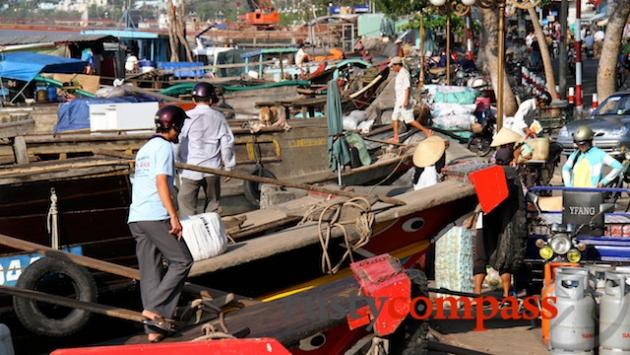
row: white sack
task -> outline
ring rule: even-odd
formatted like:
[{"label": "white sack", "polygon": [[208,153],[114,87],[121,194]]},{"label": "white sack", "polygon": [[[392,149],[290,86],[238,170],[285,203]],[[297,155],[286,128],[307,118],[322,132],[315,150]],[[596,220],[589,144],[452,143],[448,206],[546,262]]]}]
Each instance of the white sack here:
[{"label": "white sack", "polygon": [[227,247],[227,237],[224,225],[220,216],[216,213],[205,213],[203,214],[195,215],[181,221],[183,232],[182,236],[190,251],[194,261],[198,261],[219,255],[225,251]]}]

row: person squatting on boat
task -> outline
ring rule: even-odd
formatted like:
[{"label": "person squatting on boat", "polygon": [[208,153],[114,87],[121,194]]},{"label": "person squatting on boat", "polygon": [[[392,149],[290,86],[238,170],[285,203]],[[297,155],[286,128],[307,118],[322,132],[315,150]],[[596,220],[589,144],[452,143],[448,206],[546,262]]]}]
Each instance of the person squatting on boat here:
[{"label": "person squatting on boat", "polygon": [[512,274],[516,273],[524,260],[525,244],[527,232],[525,201],[522,185],[514,166],[518,160],[518,149],[514,146],[522,139],[518,134],[505,127],[495,136],[491,145],[498,148],[494,157],[496,164],[503,167],[507,181],[508,191],[508,197],[487,214],[478,213],[475,224],[476,234],[474,241],[473,266],[473,292],[481,294],[481,287],[486,274],[486,268],[488,264],[499,272],[502,281],[503,297],[509,297]]},{"label": "person squatting on boat", "polygon": [[403,59],[397,56],[390,59],[389,65],[392,71],[397,73],[395,80],[395,102],[392,116],[393,138],[393,143],[399,143],[399,121],[406,123],[423,132],[427,137],[432,135],[432,131],[426,128],[414,119],[412,97],[411,93],[410,74],[403,64]]},{"label": "person squatting on boat", "polygon": [[525,138],[535,138],[542,129],[541,125],[534,117],[538,114],[540,110],[550,105],[552,101],[551,95],[547,92],[544,92],[535,98],[529,99],[522,102],[514,116],[506,118],[504,126],[510,129]]},{"label": "person squatting on boat", "polygon": [[[616,178],[621,172],[623,168],[622,164],[599,148],[592,145],[594,134],[590,126],[582,125],[576,131],[573,135],[574,142],[579,148],[569,156],[562,169],[562,177],[566,187],[604,187]],[[611,170],[604,178],[602,178],[604,165],[610,166]]]},{"label": "person squatting on boat", "polygon": [[436,136],[431,136],[418,143],[413,155],[414,173],[413,177],[414,191],[437,184],[441,180],[439,175],[446,164],[446,153],[449,143],[440,137]]},{"label": "person squatting on boat", "polygon": [[[180,143],[177,156],[178,162],[212,168],[230,170],[236,165],[234,149],[234,136],[224,116],[220,111],[214,110],[211,106],[219,101],[215,92],[214,86],[204,81],[195,85],[192,91],[193,101],[197,107],[185,113],[191,118],[185,122],[180,135]],[[187,170],[182,170],[179,175],[179,190],[177,199],[181,217],[186,217],[196,214],[199,190],[203,187],[205,195],[203,212],[219,212],[220,186],[220,177],[214,175]],[[223,181],[227,182],[230,178],[226,177]]]},{"label": "person squatting on boat", "polygon": [[[141,296],[144,310],[142,314],[156,324],[163,323],[174,314],[183,286],[194,259],[182,237],[182,227],[172,197],[173,180],[175,175],[174,155],[172,143],[177,143],[179,134],[187,117],[185,112],[177,106],[166,106],[156,112],[156,133],[136,154],[134,181],[132,189],[132,202],[129,209],[128,226],[136,242],[136,253],[139,264]],[[156,327],[148,325],[144,328],[150,342],[160,341],[164,334]],[[168,269],[162,277],[162,257],[168,261]]]}]

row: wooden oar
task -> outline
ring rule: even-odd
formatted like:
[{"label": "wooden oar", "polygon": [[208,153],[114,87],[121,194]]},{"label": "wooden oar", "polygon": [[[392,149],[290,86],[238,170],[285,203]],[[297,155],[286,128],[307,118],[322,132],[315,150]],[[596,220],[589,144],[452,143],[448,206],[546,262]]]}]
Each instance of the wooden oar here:
[{"label": "wooden oar", "polygon": [[[371,196],[350,191],[338,190],[317,186],[292,182],[242,173],[235,171],[229,171],[188,164],[176,163],[177,168],[227,177],[243,180],[292,188],[323,193],[352,198],[359,197],[370,198]],[[134,157],[125,153],[99,149],[95,149],[92,153],[102,155],[116,157],[124,159],[130,159]],[[401,206],[406,204],[404,201],[386,196],[376,195],[376,199],[389,204]]]}]

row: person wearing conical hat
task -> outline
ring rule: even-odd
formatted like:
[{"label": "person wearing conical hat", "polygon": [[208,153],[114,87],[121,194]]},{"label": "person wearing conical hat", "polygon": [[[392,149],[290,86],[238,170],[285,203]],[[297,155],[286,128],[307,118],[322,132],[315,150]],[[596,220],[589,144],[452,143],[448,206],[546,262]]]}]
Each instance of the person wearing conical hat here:
[{"label": "person wearing conical hat", "polygon": [[493,160],[498,165],[513,165],[516,163],[518,156],[517,144],[523,139],[519,134],[507,127],[502,127],[494,137],[491,143],[491,147],[497,148]]},{"label": "person wearing conical hat", "polygon": [[445,153],[447,146],[447,142],[443,139],[437,136],[430,136],[418,144],[414,152],[413,158],[413,162],[415,166],[414,180],[414,190],[418,190],[438,183],[438,175],[445,163]]}]

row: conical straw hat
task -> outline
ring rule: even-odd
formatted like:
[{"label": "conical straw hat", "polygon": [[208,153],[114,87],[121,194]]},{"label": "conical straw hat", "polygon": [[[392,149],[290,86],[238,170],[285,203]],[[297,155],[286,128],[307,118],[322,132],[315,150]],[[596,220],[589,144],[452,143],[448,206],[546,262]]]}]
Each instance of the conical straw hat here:
[{"label": "conical straw hat", "polygon": [[519,142],[523,139],[519,134],[510,129],[506,127],[502,127],[500,131],[494,136],[490,147],[497,147],[501,145]]},{"label": "conical straw hat", "polygon": [[422,168],[427,167],[433,165],[441,158],[444,153],[446,148],[445,141],[441,138],[437,136],[430,136],[418,144],[414,152],[413,158],[413,162],[415,166]]}]

